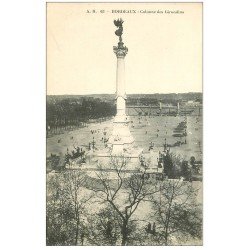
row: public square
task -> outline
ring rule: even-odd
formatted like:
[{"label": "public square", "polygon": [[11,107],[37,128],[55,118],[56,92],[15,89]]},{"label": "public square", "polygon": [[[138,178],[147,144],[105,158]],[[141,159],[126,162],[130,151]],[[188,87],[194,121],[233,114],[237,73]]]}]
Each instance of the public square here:
[{"label": "public square", "polygon": [[[163,151],[163,146],[166,138],[166,144],[173,144],[177,141],[184,140],[183,138],[177,138],[173,136],[173,131],[179,122],[183,121],[185,117],[179,116],[156,116],[152,117],[146,116],[132,116],[130,119],[130,130],[135,140],[134,145],[141,148],[147,153],[150,143],[154,142],[154,151]],[[52,154],[63,155],[67,153],[67,147],[70,152],[76,147],[83,147],[87,152],[89,142],[95,141],[97,150],[101,150],[105,147],[102,138],[105,136],[103,132],[106,132],[106,138],[108,138],[112,131],[112,120],[99,123],[90,123],[85,127],[70,131],[65,131],[63,134],[55,135],[47,139],[47,158]],[[187,144],[182,144],[181,146],[171,147],[171,152],[173,152],[180,155],[188,160],[193,155],[197,160],[201,160],[202,156],[202,116],[187,116],[187,133],[186,140]]]}]

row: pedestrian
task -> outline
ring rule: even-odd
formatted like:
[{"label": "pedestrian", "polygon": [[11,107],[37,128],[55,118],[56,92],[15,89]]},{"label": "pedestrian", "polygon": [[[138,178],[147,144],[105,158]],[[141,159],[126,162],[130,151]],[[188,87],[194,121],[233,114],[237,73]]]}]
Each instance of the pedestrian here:
[{"label": "pedestrian", "polygon": [[155,235],[156,231],[156,226],[154,221],[153,225],[152,234]]},{"label": "pedestrian", "polygon": [[149,234],[151,231],[151,223],[149,222],[147,226],[147,228],[146,230]]},{"label": "pedestrian", "polygon": [[83,246],[84,239],[84,235],[85,237],[84,232],[82,232],[81,235],[81,243]]}]

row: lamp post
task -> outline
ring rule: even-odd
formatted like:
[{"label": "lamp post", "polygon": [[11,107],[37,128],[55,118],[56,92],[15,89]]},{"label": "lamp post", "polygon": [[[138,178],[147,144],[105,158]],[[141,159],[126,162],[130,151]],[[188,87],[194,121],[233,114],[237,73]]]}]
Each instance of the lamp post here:
[{"label": "lamp post", "polygon": [[92,143],[93,153],[95,150],[95,146],[96,142],[95,144],[95,138],[93,137]]}]

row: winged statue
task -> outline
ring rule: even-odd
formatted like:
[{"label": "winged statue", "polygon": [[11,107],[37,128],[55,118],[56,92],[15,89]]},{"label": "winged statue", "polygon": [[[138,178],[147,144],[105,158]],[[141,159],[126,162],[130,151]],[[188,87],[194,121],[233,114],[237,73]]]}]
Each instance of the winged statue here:
[{"label": "winged statue", "polygon": [[114,23],[117,28],[118,28],[115,32],[115,34],[121,38],[121,37],[123,33],[123,26],[122,26],[124,21],[120,18],[121,19],[114,20]]}]

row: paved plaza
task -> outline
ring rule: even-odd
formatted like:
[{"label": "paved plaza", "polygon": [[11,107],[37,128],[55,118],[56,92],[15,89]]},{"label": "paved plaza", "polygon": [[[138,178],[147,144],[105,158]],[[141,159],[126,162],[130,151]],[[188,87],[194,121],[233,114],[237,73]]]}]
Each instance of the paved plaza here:
[{"label": "paved plaza", "polygon": [[[143,149],[145,153],[148,151],[151,141],[154,145],[153,151],[157,152],[159,151],[163,151],[163,146],[166,138],[166,143],[171,145],[178,141],[184,141],[186,137],[180,138],[173,136],[173,130],[178,124],[184,120],[184,116],[156,116],[152,117],[146,116],[132,116],[130,119],[130,131],[135,140],[134,146]],[[70,152],[76,148],[73,147],[82,147],[87,153],[89,142],[93,142],[93,137],[96,145],[96,151],[103,150],[105,146],[102,138],[106,137],[108,139],[112,132],[112,120],[103,122],[88,124],[88,126],[72,131],[66,131],[62,134],[47,138],[47,157],[52,154],[63,155],[67,152],[67,147]],[[180,155],[188,160],[193,156],[198,160],[202,160],[202,116],[187,116],[187,130],[186,143],[176,147],[171,147],[170,151]]]}]

